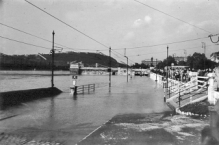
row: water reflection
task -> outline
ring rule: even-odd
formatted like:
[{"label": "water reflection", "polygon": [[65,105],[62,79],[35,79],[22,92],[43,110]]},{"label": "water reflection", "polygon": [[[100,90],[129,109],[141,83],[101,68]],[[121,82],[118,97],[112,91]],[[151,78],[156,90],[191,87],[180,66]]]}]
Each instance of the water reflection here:
[{"label": "water reflection", "polygon": [[[5,110],[1,113],[6,114],[11,110],[15,113],[23,114],[13,119],[0,122],[0,126],[4,126],[9,131],[15,131],[19,133],[24,132],[24,134],[32,134],[32,136],[36,136],[41,138],[66,140],[66,144],[72,144],[76,143],[85,136],[103,123],[110,119],[117,114],[130,113],[146,113],[161,112],[169,110],[163,101],[163,90],[154,82],[147,77],[134,77],[127,84],[126,80],[126,76],[112,76],[112,87],[110,93],[108,86],[108,76],[80,76],[78,83],[81,84],[98,83],[95,93],[74,96],[69,94],[68,91],[53,98],[38,100],[26,103],[31,109],[27,110],[27,106],[15,107]],[[27,89],[45,86],[50,86],[50,76],[42,78],[40,77],[22,78],[21,80],[17,79],[22,87],[26,87],[28,85]],[[69,86],[71,85],[71,76],[55,76],[55,86],[62,90],[69,90]],[[34,79],[35,83],[28,83],[29,81]],[[16,89],[16,85],[11,87]]]}]

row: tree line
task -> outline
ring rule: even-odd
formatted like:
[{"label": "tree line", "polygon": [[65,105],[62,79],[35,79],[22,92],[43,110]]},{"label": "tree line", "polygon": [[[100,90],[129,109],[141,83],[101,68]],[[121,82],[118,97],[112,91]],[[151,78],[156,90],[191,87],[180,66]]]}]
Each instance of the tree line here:
[{"label": "tree line", "polygon": [[[81,62],[83,63],[85,67],[95,67],[96,62],[97,64],[98,62],[99,66],[107,67],[110,65],[109,61],[111,60],[111,66],[114,67],[126,67],[126,65],[119,63],[113,58],[110,59],[109,56],[97,53],[93,53],[79,52],[81,53],[73,52],[67,52],[63,53],[56,53],[54,59],[54,69],[57,70],[69,70],[70,64],[70,62],[74,61],[77,62]],[[45,58],[40,57],[38,54],[24,55],[8,55],[1,53],[0,54],[0,69],[3,70],[50,70],[51,68],[51,64],[52,58],[51,54],[39,54]]]},{"label": "tree line", "polygon": [[166,65],[171,66],[171,65],[184,66],[188,66],[191,70],[195,70],[195,71],[199,69],[201,70],[208,69],[212,69],[216,67],[217,65],[217,63],[206,58],[205,54],[201,53],[203,54],[195,52],[193,55],[187,57],[187,61],[180,61],[177,63],[175,59],[173,58],[175,57],[170,56],[166,59],[165,59],[162,61],[158,63],[157,68],[160,69],[164,69],[164,68]]}]

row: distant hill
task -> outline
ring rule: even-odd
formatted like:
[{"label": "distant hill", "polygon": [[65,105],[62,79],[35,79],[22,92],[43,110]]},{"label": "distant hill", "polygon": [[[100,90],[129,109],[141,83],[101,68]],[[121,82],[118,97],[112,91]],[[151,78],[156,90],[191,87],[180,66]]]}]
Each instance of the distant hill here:
[{"label": "distant hill", "polygon": [[[95,66],[96,63],[100,64],[104,66],[109,66],[109,56],[108,56],[101,54],[95,53],[79,52],[80,53],[74,52],[69,52],[67,53],[56,53],[55,56],[55,60],[58,61],[70,62],[72,61],[81,62],[86,66]],[[111,58],[111,66],[116,67],[118,66],[118,62],[113,58]],[[43,56],[47,58],[49,60],[51,60],[51,56],[47,54],[43,54]]]},{"label": "distant hill", "polygon": [[[51,54],[43,54],[37,55],[39,54],[23,55],[8,55],[1,53],[0,54],[0,69],[3,70],[11,69],[16,70],[29,70],[33,69],[40,70],[49,70],[51,67],[51,58],[52,60]],[[76,53],[78,52],[67,52],[65,53],[56,53],[55,56],[54,61],[55,69],[68,70],[69,68],[69,63],[73,61],[79,62],[83,62],[84,66],[89,66],[94,67],[98,62],[98,66],[107,67],[109,66],[109,56],[107,56],[103,54],[94,53],[82,52]],[[125,67],[125,65],[117,62],[114,58],[111,57],[111,66],[114,67]]]}]

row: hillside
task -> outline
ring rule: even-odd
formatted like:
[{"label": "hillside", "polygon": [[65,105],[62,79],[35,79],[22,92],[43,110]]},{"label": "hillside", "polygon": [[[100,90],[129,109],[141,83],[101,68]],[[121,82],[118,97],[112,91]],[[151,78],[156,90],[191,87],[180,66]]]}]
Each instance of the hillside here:
[{"label": "hillside", "polygon": [[[49,70],[51,67],[51,58],[52,60],[51,54],[43,54],[37,55],[39,54],[23,55],[8,55],[0,53],[0,69],[3,70],[29,70],[33,69],[40,70]],[[56,70],[68,70],[69,68],[69,63],[73,61],[79,62],[83,63],[85,67],[88,66],[94,67],[98,62],[98,66],[105,66],[105,67],[109,66],[109,56],[108,56],[101,54],[95,53],[79,52],[81,53],[73,52],[67,52],[65,53],[56,53],[55,56],[54,61],[54,65]],[[121,66],[125,67],[125,65],[119,63],[113,58],[111,58],[111,66],[113,67],[117,67]],[[46,60],[41,57],[42,56],[47,59]]]}]

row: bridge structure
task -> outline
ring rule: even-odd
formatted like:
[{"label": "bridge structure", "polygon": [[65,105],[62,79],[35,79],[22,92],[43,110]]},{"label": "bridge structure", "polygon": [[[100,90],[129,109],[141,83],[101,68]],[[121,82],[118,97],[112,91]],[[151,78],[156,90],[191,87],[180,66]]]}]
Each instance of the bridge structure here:
[{"label": "bridge structure", "polygon": [[[105,75],[109,74],[109,68],[107,67],[81,67],[80,70],[82,75]],[[150,70],[148,69],[136,69],[128,68],[128,75],[136,75],[140,74],[144,75],[148,75]],[[127,75],[127,68],[116,67],[112,67],[114,68],[111,68],[111,71],[112,75]]]}]

